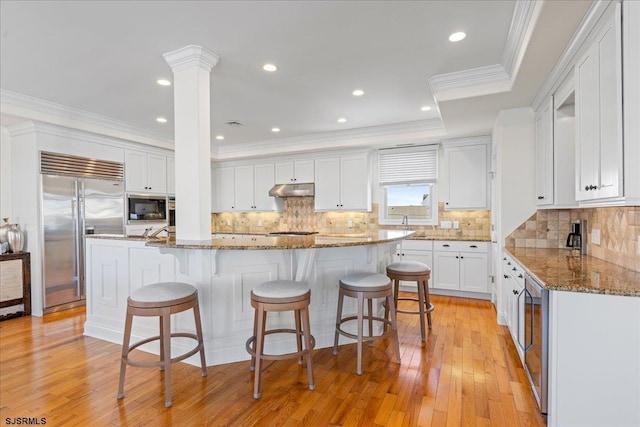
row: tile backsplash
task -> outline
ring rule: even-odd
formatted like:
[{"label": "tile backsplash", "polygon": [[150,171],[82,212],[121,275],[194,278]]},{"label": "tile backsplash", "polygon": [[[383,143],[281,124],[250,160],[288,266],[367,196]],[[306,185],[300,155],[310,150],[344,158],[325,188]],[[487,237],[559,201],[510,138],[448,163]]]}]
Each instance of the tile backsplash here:
[{"label": "tile backsplash", "polygon": [[[640,233],[640,205],[629,207],[613,207],[549,210],[539,210],[505,239],[505,246],[512,247],[565,248],[567,236],[571,229],[571,224],[573,220],[583,219],[587,221],[587,233],[583,240],[587,242],[587,254],[635,271],[640,271],[640,255],[638,251],[638,237]],[[594,244],[591,238],[593,229],[600,230],[600,245]]]},{"label": "tile backsplash", "polygon": [[[261,234],[273,231],[316,231],[322,233],[355,234],[380,228],[401,230],[402,226],[379,226],[378,221],[378,204],[373,204],[371,212],[315,212],[313,197],[285,198],[284,211],[279,213],[272,212],[248,213],[212,213],[212,231],[220,233],[248,233]],[[422,226],[410,225],[411,229],[416,231],[418,235],[442,239],[454,239],[459,238],[485,240],[490,240],[490,211],[444,211],[444,203],[439,203],[439,221],[458,221],[461,227],[457,229],[443,229],[437,226]]]}]

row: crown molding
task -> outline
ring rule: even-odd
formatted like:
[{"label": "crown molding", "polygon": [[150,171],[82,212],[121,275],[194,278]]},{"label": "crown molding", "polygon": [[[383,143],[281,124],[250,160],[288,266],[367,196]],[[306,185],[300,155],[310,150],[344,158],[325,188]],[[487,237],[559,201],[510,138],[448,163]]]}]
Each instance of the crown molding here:
[{"label": "crown molding", "polygon": [[445,129],[440,119],[432,119],[338,131],[288,138],[233,145],[224,145],[212,148],[212,153],[214,160],[229,160],[244,157],[270,156],[274,155],[307,152],[325,150],[376,146],[388,144],[423,142],[445,135]]},{"label": "crown molding", "polygon": [[[127,149],[134,149],[141,150],[139,144],[112,137],[53,124],[30,120],[26,120],[18,123],[7,126],[6,128],[12,138],[34,133],[43,134],[60,137],[70,140],[75,140],[87,143],[91,143],[105,145]],[[144,151],[153,151],[159,154],[170,155],[173,153],[173,149],[150,149],[146,146]]]},{"label": "crown molding", "polygon": [[616,1],[604,0],[597,0],[592,3],[581,23],[562,53],[538,92],[531,105],[534,110],[537,110],[547,98],[553,94],[564,80],[568,74],[572,72],[578,56],[583,49],[583,45],[589,38],[600,19],[609,7],[615,6]]},{"label": "crown molding", "polygon": [[510,27],[503,53],[501,63],[505,70],[512,80],[516,76],[529,43],[534,26],[541,9],[543,2],[529,0],[523,1],[516,1],[514,11]]},{"label": "crown molding", "polygon": [[203,47],[195,45],[188,45],[179,49],[163,54],[164,58],[171,68],[174,73],[183,70],[195,67],[197,67],[209,72],[219,63],[219,56],[207,49]]},{"label": "crown molding", "polygon": [[492,144],[492,135],[479,135],[481,136],[459,137],[461,138],[442,139],[440,142],[443,147],[452,147],[473,145],[484,144]]},{"label": "crown molding", "polygon": [[0,89],[0,109],[1,113],[39,122],[48,123],[97,134],[172,150],[174,147],[173,140],[162,134],[133,126],[125,122],[41,99],[3,89]]},{"label": "crown molding", "polygon": [[480,96],[509,91],[516,77],[541,9],[543,2],[528,0],[514,2],[515,6],[507,38],[501,59],[501,63],[472,69],[436,75],[428,79],[433,95],[437,102]]}]

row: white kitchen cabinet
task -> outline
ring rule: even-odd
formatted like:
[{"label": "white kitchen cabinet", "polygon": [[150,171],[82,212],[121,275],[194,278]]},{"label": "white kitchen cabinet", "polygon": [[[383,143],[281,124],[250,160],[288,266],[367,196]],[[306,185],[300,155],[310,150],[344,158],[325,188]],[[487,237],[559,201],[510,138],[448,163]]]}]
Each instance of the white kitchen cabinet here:
[{"label": "white kitchen cabinet", "polygon": [[167,194],[175,194],[175,157],[166,157],[167,167]]},{"label": "white kitchen cabinet", "polygon": [[126,188],[127,192],[155,193],[167,193],[167,167],[166,156],[156,154],[130,150],[127,150],[125,162],[126,180]]},{"label": "white kitchen cabinet", "polygon": [[213,204],[215,212],[231,212],[274,211],[281,210],[283,205],[282,200],[269,196],[267,191],[274,186],[274,166],[272,162],[267,164],[230,166],[216,168],[213,176],[215,189],[214,196],[215,202]]},{"label": "white kitchen cabinet", "polygon": [[220,167],[213,169],[212,178],[213,182],[212,187],[213,192],[212,197],[212,210],[215,212],[227,212],[234,211],[235,205],[234,174],[234,167]]},{"label": "white kitchen cabinet", "polygon": [[330,211],[343,210],[354,211],[363,210],[367,211],[371,210],[371,190],[370,167],[370,158],[368,153],[345,155],[337,157],[322,158],[315,161],[315,211]]},{"label": "white kitchen cabinet", "polygon": [[602,17],[590,46],[586,52],[578,61],[575,67],[576,151],[576,200],[584,201],[623,196],[622,86],[621,20],[620,3],[613,5]]},{"label": "white kitchen cabinet", "polygon": [[433,288],[447,290],[480,293],[490,293],[489,282],[488,242],[454,241],[435,241],[433,256]]},{"label": "white kitchen cabinet", "polygon": [[315,179],[314,164],[314,160],[311,159],[307,160],[303,160],[279,162],[275,162],[275,184],[300,183],[313,183]]},{"label": "white kitchen cabinet", "polygon": [[552,205],[554,202],[554,149],[553,128],[554,124],[553,119],[554,114],[553,101],[553,96],[537,110],[535,117],[536,143],[535,167],[537,204],[539,206]]},{"label": "white kitchen cabinet", "polygon": [[447,144],[444,148],[445,170],[447,186],[445,200],[445,208],[452,210],[477,209],[482,210],[489,209],[488,190],[489,154],[489,144],[483,143],[470,145],[462,144]]},{"label": "white kitchen cabinet", "polygon": [[502,271],[503,283],[507,305],[507,323],[512,339],[520,357],[521,361],[524,361],[524,350],[521,344],[524,342],[524,321],[522,317],[524,314],[524,297],[523,293],[524,287],[524,269],[508,255],[503,256]]}]

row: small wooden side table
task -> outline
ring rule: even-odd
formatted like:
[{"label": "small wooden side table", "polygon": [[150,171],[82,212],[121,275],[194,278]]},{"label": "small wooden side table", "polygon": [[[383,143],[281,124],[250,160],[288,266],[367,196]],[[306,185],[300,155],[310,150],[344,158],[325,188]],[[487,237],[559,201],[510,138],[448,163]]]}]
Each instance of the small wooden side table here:
[{"label": "small wooden side table", "polygon": [[14,253],[0,254],[0,320],[4,320],[17,317],[31,315],[31,288],[30,265],[30,253],[26,252]]}]

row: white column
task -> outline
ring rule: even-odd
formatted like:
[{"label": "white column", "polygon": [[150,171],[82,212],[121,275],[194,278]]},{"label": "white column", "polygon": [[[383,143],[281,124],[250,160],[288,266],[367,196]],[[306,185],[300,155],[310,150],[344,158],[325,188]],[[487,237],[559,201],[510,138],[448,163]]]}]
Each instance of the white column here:
[{"label": "white column", "polygon": [[190,45],[163,55],[174,74],[174,106],[175,152],[176,212],[176,240],[209,240],[211,236],[211,185],[210,110],[210,71],[218,62],[218,56],[203,47]]}]

